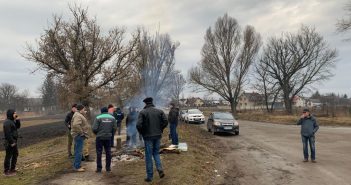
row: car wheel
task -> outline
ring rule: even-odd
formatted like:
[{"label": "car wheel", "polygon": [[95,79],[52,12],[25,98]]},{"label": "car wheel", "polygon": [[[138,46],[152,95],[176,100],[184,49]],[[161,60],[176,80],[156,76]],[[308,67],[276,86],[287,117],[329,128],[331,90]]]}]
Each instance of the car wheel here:
[{"label": "car wheel", "polygon": [[239,135],[239,131],[235,131],[235,135]]}]

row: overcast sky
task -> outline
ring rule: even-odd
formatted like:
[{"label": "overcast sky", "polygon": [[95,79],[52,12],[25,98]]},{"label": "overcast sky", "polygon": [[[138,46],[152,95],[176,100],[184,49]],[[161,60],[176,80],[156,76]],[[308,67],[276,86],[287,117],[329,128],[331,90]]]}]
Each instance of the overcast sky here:
[{"label": "overcast sky", "polygon": [[[105,0],[85,0],[79,1],[55,0],[32,0],[28,1],[22,0],[0,0],[0,83],[10,83],[18,86],[20,90],[28,89],[32,98],[39,95],[38,89],[42,84],[45,72],[30,73],[36,69],[36,65],[21,58],[26,43],[34,44],[50,23],[53,14],[62,15],[69,18],[68,4],[76,2],[89,8],[89,15],[96,17],[100,26],[106,31],[115,26],[124,26],[130,34],[137,27],[143,25],[153,33],[159,28],[162,33],[168,32],[174,41],[180,41],[180,47],[176,51],[176,68],[181,70],[186,77],[189,68],[195,65],[200,59],[200,51],[203,44],[203,37],[207,28],[213,25],[218,17],[227,13],[238,20],[240,26],[251,25],[262,35],[263,41],[272,36],[278,36],[283,32],[296,32],[302,24],[315,27],[325,38],[332,48],[336,48],[339,52],[339,60],[334,71],[335,76],[330,80],[315,87],[322,93],[332,92],[351,95],[351,60],[351,41],[347,42],[343,40],[351,35],[336,34],[335,24],[337,20],[347,15],[343,7],[349,0],[215,0]],[[197,95],[187,91],[186,95]]]}]

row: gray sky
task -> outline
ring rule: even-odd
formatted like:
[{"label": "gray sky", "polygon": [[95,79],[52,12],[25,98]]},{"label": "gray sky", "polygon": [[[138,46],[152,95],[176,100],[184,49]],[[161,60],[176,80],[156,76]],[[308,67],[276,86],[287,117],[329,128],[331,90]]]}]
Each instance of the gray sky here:
[{"label": "gray sky", "polygon": [[[32,63],[27,61],[21,57],[26,43],[35,44],[35,40],[39,38],[52,19],[53,14],[68,16],[68,4],[76,2],[89,7],[89,14],[96,17],[99,23],[105,31],[115,26],[124,26],[130,34],[137,27],[142,25],[154,33],[159,27],[161,32],[168,32],[174,41],[180,41],[180,46],[176,53],[176,68],[181,70],[186,77],[189,68],[195,65],[200,59],[200,53],[203,43],[203,37],[207,28],[213,25],[219,16],[223,16],[226,12],[231,16],[237,19],[241,26],[252,25],[262,36],[264,44],[268,37],[278,36],[283,32],[296,32],[302,24],[315,27],[325,38],[331,46],[339,50],[339,60],[334,71],[335,75],[331,80],[315,86],[321,93],[332,92],[351,95],[351,76],[350,72],[351,66],[351,52],[350,48],[351,42],[342,41],[350,35],[337,34],[335,30],[335,23],[346,14],[343,7],[349,0],[264,0],[139,0],[85,0],[79,1],[57,0],[32,0],[28,1],[22,0],[0,0],[0,83],[8,82],[17,86],[22,90],[28,89],[32,97],[40,95],[37,90],[43,81],[44,72],[30,73],[37,67]],[[196,95],[195,93],[187,92],[186,95]]]}]

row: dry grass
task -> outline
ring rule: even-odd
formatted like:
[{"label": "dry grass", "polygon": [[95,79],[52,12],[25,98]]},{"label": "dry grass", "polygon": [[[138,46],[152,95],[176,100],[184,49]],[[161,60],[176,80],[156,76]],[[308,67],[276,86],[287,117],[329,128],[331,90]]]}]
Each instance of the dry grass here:
[{"label": "dry grass", "polygon": [[[298,121],[299,117],[300,116],[292,115],[277,114],[257,113],[239,113],[238,116],[239,119],[246,120],[255,121],[266,122],[282,124],[294,124]],[[337,126],[351,126],[351,117],[320,117],[316,116],[317,120],[320,125]]]},{"label": "dry grass", "polygon": [[[13,185],[38,184],[42,181],[55,175],[71,165],[71,161],[67,160],[66,150],[66,138],[65,136],[59,137],[27,147],[23,148],[19,150],[19,154],[17,167],[19,168],[20,173],[13,177],[6,177],[2,176],[0,179],[0,184],[7,185]],[[5,150],[0,153],[0,158],[4,160]],[[0,165],[3,166],[3,160],[1,160]]]}]

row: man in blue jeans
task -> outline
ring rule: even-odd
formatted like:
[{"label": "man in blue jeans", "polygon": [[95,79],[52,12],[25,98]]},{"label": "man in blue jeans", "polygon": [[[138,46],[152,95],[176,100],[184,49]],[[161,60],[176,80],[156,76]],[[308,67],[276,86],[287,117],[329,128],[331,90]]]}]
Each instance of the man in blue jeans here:
[{"label": "man in blue jeans", "polygon": [[178,138],[177,129],[179,113],[179,109],[175,107],[175,104],[170,102],[171,108],[168,115],[168,120],[170,124],[170,134],[172,141],[172,145],[169,147],[173,148],[177,148],[178,146]]},{"label": "man in blue jeans", "polygon": [[297,125],[301,125],[301,134],[303,146],[304,162],[308,162],[308,144],[310,145],[311,155],[311,161],[315,163],[316,162],[315,151],[315,134],[319,128],[316,118],[311,115],[309,109],[303,109],[303,113],[300,119],[297,124]]},{"label": "man in blue jeans", "polygon": [[97,116],[94,122],[92,129],[94,134],[96,134],[96,143],[97,163],[97,167],[96,171],[97,173],[101,173],[102,169],[102,160],[101,162],[103,148],[105,149],[106,157],[106,171],[109,172],[111,171],[111,141],[112,133],[116,132],[117,126],[117,125],[116,121],[114,117],[108,113],[108,108],[104,106],[101,110],[101,115]]},{"label": "man in blue jeans", "polygon": [[164,128],[166,128],[168,124],[167,118],[162,110],[156,108],[153,104],[153,98],[149,97],[143,100],[146,105],[143,110],[139,113],[137,125],[137,128],[140,134],[143,136],[145,145],[145,156],[146,170],[147,176],[145,179],[146,182],[151,182],[153,178],[153,164],[152,157],[154,158],[157,170],[160,178],[163,178],[165,175],[163,170],[159,153],[161,139]]}]

